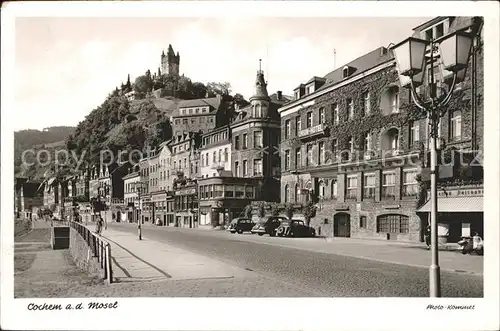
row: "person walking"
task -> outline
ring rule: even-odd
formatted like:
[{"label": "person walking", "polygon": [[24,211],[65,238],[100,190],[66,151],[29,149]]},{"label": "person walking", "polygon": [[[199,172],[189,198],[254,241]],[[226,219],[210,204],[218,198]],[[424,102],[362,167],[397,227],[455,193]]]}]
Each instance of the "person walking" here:
[{"label": "person walking", "polygon": [[103,221],[102,216],[100,215],[98,215],[96,225],[96,234],[100,235],[102,231]]},{"label": "person walking", "polygon": [[427,249],[430,249],[431,241],[431,229],[430,225],[427,225],[425,232],[425,240],[427,247]]}]

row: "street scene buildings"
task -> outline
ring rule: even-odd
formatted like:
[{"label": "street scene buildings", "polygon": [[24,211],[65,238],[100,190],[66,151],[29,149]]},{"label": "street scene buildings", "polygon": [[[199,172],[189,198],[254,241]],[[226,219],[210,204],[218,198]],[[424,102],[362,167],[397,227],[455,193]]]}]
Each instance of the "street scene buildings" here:
[{"label": "street scene buildings", "polygon": [[[136,132],[153,146],[136,146],[134,141],[124,142],[128,150],[143,148],[136,160],[114,160],[108,164],[90,164],[76,174],[48,173],[44,181],[16,179],[15,211],[19,217],[52,215],[55,220],[76,221],[91,231],[102,217],[109,226],[101,235],[113,242],[117,277],[152,280],[167,278],[159,265],[179,264],[180,279],[187,279],[203,268],[206,278],[238,278],[241,272],[252,272],[250,265],[274,270],[292,283],[298,278],[306,286],[321,288],[314,295],[350,296],[418,295],[427,284],[427,271],[380,266],[385,262],[427,267],[431,226],[437,225],[437,244],[447,257],[443,270],[467,270],[467,276],[445,274],[450,280],[443,290],[450,296],[482,296],[482,291],[468,277],[482,273],[482,259],[465,266],[456,260],[460,241],[465,237],[484,236],[484,181],[482,164],[484,148],[484,40],[481,18],[442,16],[423,22],[408,33],[408,37],[431,42],[422,48],[423,71],[407,76],[402,68],[407,64],[395,51],[401,40],[377,47],[346,62],[293,83],[296,88],[289,92],[268,90],[268,71],[263,70],[261,60],[254,76],[244,77],[253,90],[247,101],[241,96],[203,91],[183,100],[179,81],[186,78],[180,74],[180,56],[171,45],[161,55],[158,73],[143,75],[148,92],[133,91],[130,79],[114,92],[116,98],[124,98],[139,111],[123,116],[118,107],[116,124],[125,127],[142,115],[162,119],[162,126],[146,125]],[[473,36],[470,54],[463,69],[449,66],[442,49],[431,46],[458,32]],[[331,286],[330,279],[340,284],[352,276],[361,282],[365,268],[369,270],[385,270],[374,278],[370,289],[340,290]],[[432,109],[433,103],[427,101],[447,97],[450,102],[439,110],[439,122],[422,109]],[[207,255],[219,256],[221,261],[238,260],[238,273],[226,265],[212,268]],[[139,266],[128,271],[126,258],[132,251],[150,273],[142,276]],[[266,288],[256,296],[276,290],[277,296],[288,293],[283,283],[273,283],[273,290]],[[358,269],[351,257],[375,260]],[[389,272],[402,278],[393,283],[381,281]],[[411,277],[418,286],[408,290],[403,276]],[[147,140],[154,130],[162,131],[159,141]],[[159,100],[167,106],[156,113],[150,110]],[[437,148],[437,172],[433,170],[434,142]],[[313,237],[285,241],[273,237]],[[196,250],[199,260],[181,250]],[[332,259],[325,254],[338,254],[346,257]],[[87,236],[88,230],[72,225]],[[437,211],[431,207],[437,195]],[[245,291],[234,290],[239,295],[248,295]],[[299,70],[308,62],[289,70]],[[245,232],[259,235],[237,236]],[[297,266],[304,274],[294,274]]]}]

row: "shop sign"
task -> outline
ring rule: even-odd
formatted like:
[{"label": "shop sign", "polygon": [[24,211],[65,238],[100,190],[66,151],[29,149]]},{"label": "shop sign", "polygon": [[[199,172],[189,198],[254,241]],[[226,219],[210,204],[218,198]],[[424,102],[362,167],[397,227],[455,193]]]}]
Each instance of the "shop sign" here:
[{"label": "shop sign", "polygon": [[189,195],[196,194],[196,188],[185,188],[187,189],[182,189],[175,191],[175,195],[177,196],[184,195]]}]

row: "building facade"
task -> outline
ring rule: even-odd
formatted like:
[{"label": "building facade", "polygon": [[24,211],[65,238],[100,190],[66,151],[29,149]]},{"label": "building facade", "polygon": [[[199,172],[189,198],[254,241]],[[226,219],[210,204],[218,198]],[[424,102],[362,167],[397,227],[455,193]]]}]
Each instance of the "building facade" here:
[{"label": "building facade", "polygon": [[[282,157],[281,197],[283,202],[301,205],[311,201],[318,207],[316,215],[311,224],[319,234],[331,237],[350,237],[408,241],[420,241],[427,222],[416,214],[417,207],[425,202],[425,170],[428,166],[428,120],[417,112],[407,89],[402,84],[397,73],[394,59],[390,51],[381,47],[337,69],[321,78],[315,77],[295,90],[295,100],[280,109],[282,132],[281,153]],[[463,130],[469,126],[474,127],[470,120],[470,108],[451,103],[440,125],[440,149],[444,150],[450,141],[463,145],[471,134]],[[442,33],[447,34],[459,20],[443,24]],[[441,32],[438,20],[426,28]],[[424,96],[428,87],[424,76],[424,83],[418,90]],[[445,170],[442,166],[440,177],[446,181]],[[419,37],[428,34],[427,30],[418,30]],[[467,94],[462,86],[455,92]],[[432,66],[438,73],[438,62]],[[464,98],[455,96],[458,101]],[[459,107],[462,117],[457,111]]]},{"label": "building facade", "polygon": [[173,125],[173,133],[174,137],[180,136],[192,132],[197,132],[205,133],[210,131],[227,123],[228,119],[225,115],[223,100],[222,96],[217,96],[219,97],[190,100],[184,100],[180,101],[178,107],[172,114],[171,122]]},{"label": "building facade", "polygon": [[124,201],[127,207],[127,218],[128,222],[137,222],[139,219],[139,203],[138,188],[136,183],[140,181],[139,167],[137,165],[136,169],[131,170],[127,175],[123,177],[124,185]]}]

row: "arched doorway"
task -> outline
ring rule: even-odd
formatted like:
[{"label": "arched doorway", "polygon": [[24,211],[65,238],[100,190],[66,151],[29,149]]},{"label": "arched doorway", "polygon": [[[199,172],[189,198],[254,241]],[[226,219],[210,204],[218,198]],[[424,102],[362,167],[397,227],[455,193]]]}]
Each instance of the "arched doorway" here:
[{"label": "arched doorway", "polygon": [[333,221],[334,230],[333,228],[334,237],[350,237],[350,214],[346,213],[338,213],[334,215],[334,223]]}]

